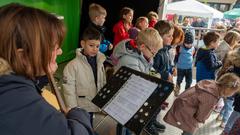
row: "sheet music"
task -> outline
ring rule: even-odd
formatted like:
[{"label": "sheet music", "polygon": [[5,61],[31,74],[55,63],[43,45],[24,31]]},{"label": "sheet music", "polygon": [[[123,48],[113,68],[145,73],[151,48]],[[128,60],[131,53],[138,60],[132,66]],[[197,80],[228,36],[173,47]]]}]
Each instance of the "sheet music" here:
[{"label": "sheet music", "polygon": [[127,123],[127,122],[138,110],[150,96],[157,87],[157,84],[147,80],[139,76],[133,75],[130,76],[130,77],[119,91],[115,97],[111,100],[111,102],[104,107],[104,111],[114,118],[120,123],[123,125]]}]

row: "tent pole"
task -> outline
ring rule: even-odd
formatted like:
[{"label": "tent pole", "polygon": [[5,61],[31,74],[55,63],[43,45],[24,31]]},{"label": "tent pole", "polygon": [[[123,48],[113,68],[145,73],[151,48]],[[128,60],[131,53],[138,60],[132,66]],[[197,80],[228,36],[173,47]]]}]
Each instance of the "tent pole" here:
[{"label": "tent pole", "polygon": [[168,3],[168,0],[159,0],[159,7],[158,11],[159,19],[162,20],[166,20],[166,7]]},{"label": "tent pole", "polygon": [[211,18],[208,18],[208,27],[206,28],[210,29],[211,27],[211,23],[212,25],[213,18],[209,17]]}]

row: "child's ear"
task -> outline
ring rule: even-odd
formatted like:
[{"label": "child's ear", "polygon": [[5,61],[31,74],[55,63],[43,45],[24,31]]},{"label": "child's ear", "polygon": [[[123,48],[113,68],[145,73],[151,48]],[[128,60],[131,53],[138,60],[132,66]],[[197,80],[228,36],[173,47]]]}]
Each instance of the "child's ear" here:
[{"label": "child's ear", "polygon": [[122,18],[125,19],[126,19],[126,15],[124,14]]},{"label": "child's ear", "polygon": [[19,57],[23,57],[24,55],[23,54],[25,53],[23,49],[21,48],[19,49],[17,49],[17,54]]},{"label": "child's ear", "polygon": [[94,18],[94,22],[97,22],[99,20],[99,16],[97,16]]},{"label": "child's ear", "polygon": [[86,41],[82,40],[80,42],[81,47],[84,48],[85,44],[85,42]]},{"label": "child's ear", "polygon": [[145,44],[142,43],[139,47],[139,50],[143,50],[145,48]]}]

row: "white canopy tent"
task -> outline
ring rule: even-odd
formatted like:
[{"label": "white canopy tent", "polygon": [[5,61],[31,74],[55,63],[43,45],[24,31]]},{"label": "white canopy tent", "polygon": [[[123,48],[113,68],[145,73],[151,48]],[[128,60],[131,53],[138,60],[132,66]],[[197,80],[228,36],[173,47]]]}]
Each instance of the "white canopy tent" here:
[{"label": "white canopy tent", "polygon": [[215,18],[223,18],[223,13],[209,6],[195,0],[185,0],[183,1],[175,2],[167,4],[166,9],[166,14],[174,14],[188,16],[195,16],[209,18],[208,27],[210,27],[212,22],[212,19]]}]

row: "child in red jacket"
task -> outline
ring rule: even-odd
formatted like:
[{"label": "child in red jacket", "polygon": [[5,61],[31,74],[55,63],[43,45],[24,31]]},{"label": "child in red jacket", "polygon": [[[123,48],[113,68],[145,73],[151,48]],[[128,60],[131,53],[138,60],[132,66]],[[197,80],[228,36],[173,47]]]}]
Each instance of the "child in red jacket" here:
[{"label": "child in red jacket", "polygon": [[124,7],[120,12],[120,21],[115,24],[113,28],[114,38],[114,39],[113,43],[114,47],[121,41],[125,39],[128,39],[129,38],[129,34],[128,31],[132,26],[133,15],[134,13],[133,9],[126,7]]}]

